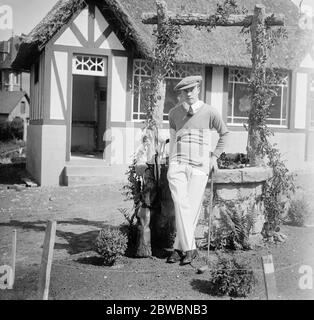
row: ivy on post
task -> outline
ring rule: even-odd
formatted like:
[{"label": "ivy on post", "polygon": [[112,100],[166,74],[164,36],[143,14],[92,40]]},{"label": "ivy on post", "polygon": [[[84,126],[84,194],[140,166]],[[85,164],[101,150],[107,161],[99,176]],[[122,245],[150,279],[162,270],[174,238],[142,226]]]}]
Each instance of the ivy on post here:
[{"label": "ivy on post", "polygon": [[171,197],[167,197],[162,189],[166,189],[165,182],[166,172],[160,163],[161,155],[161,151],[165,143],[158,134],[163,125],[163,113],[166,90],[165,76],[171,72],[174,64],[175,55],[178,47],[177,43],[178,27],[173,28],[169,22],[167,11],[167,4],[163,1],[156,1],[157,11],[157,21],[156,44],[152,56],[149,60],[152,72],[152,75],[144,85],[144,95],[143,99],[146,107],[146,118],[144,127],[145,143],[145,152],[146,163],[143,164],[135,163],[135,167],[141,178],[141,201],[140,208],[136,211],[136,215],[138,222],[138,232],[136,250],[136,256],[141,257],[146,257],[152,255],[151,242],[151,238],[160,245],[163,232],[163,226],[173,225],[175,223],[168,223],[170,215],[167,207],[171,208],[171,205],[164,205],[172,201]]},{"label": "ivy on post", "polygon": [[264,164],[262,153],[260,149],[262,144],[262,140],[261,131],[259,127],[265,119],[263,119],[263,113],[260,112],[263,107],[263,103],[269,104],[271,101],[263,101],[258,98],[261,92],[258,92],[264,88],[257,83],[259,82],[265,83],[266,75],[267,49],[265,45],[266,31],[265,19],[266,19],[265,7],[262,5],[256,5],[254,9],[254,13],[251,26],[250,25],[252,49],[252,56],[251,85],[252,91],[251,108],[249,114],[248,139],[247,148],[248,157],[252,166],[260,166]]},{"label": "ivy on post", "polygon": [[163,113],[164,105],[166,90],[165,78],[166,72],[164,64],[165,63],[162,50],[165,44],[163,42],[164,39],[161,36],[165,30],[164,30],[167,25],[168,21],[167,10],[167,4],[163,1],[156,1],[158,22],[157,29],[158,34],[157,39],[157,49],[155,53],[155,62],[153,68],[153,79],[157,82],[152,84],[155,85],[155,95],[154,100],[155,106],[153,116],[157,128],[162,128],[163,122]]}]

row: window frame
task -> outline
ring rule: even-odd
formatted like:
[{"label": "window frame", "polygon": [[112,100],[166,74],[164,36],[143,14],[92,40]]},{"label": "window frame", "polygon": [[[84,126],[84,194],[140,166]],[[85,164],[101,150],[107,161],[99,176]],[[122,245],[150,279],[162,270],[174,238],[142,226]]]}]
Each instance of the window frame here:
[{"label": "window frame", "polygon": [[[144,112],[140,112],[140,99],[138,99],[138,108],[139,108],[137,112],[134,111],[134,95],[135,93],[134,88],[135,78],[137,75],[140,79],[143,77],[149,78],[150,74],[145,75],[139,74],[135,74],[135,65],[137,62],[141,63],[147,63],[147,60],[143,59],[133,59],[132,70],[132,88],[131,93],[132,91],[131,106],[131,121],[140,123],[146,120],[145,119],[140,119],[140,115],[145,114]],[[200,99],[204,101],[205,97],[205,65],[193,63],[180,63],[175,65],[175,68],[181,68],[179,67],[187,68],[191,67],[192,68],[198,68],[200,69],[200,73],[203,79],[203,80],[201,84],[201,88]],[[184,77],[168,76],[164,79],[177,79],[178,81],[182,79],[187,75],[184,75]],[[134,119],[134,114],[138,114],[138,119]],[[169,119],[165,120],[163,118],[163,123],[168,123]],[[163,112],[163,117],[168,116],[168,114],[164,113]],[[150,69],[147,73],[151,72]],[[175,72],[179,72],[177,69]]]},{"label": "window frame", "polygon": [[25,101],[21,101],[20,106],[20,112],[22,115],[26,113],[26,102]]},{"label": "window frame", "polygon": [[[280,123],[284,121],[287,123],[285,124],[272,124],[267,123],[268,128],[269,127],[281,129],[289,129],[290,125],[290,105],[291,83],[291,72],[282,70],[278,70],[277,73],[284,75],[285,81],[287,85],[283,84],[273,87],[280,88],[282,93],[281,98],[280,118],[269,118],[266,120],[276,121],[280,120]],[[243,127],[243,123],[235,123],[229,122],[229,118],[236,119],[240,119],[247,120],[248,117],[239,117],[232,114],[230,117],[228,113],[229,111],[229,85],[238,83],[239,84],[247,84],[247,82],[230,81],[232,71],[236,70],[245,71],[250,77],[251,69],[248,68],[230,67],[227,74],[227,103],[226,118],[226,122],[227,126],[239,127]],[[282,115],[283,111],[283,88],[285,87],[287,88],[286,97],[286,115],[284,119]],[[233,95],[232,93],[233,101],[234,105],[234,85],[233,86]],[[234,107],[232,105],[232,110]]]},{"label": "window frame", "polygon": [[[108,76],[108,56],[103,55],[99,55],[80,53],[73,53],[72,60],[72,74],[75,75],[79,75],[98,76],[103,77]],[[89,70],[81,69],[78,68],[78,66],[77,61],[78,61],[80,65],[84,66],[86,64]],[[91,70],[92,66],[88,65],[89,62],[93,63],[93,67],[95,67],[95,70]],[[96,62],[91,62],[92,58],[96,60]],[[97,70],[98,68],[100,66],[101,70]],[[79,58],[83,60],[79,62]],[[84,59],[88,59],[85,62]]]}]

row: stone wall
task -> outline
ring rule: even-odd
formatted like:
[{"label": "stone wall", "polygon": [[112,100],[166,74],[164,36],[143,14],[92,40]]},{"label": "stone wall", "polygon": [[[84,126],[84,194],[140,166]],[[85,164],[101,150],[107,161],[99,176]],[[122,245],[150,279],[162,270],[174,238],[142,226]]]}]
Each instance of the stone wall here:
[{"label": "stone wall", "polygon": [[[241,217],[245,217],[252,222],[252,227],[250,231],[250,236],[256,235],[261,233],[265,221],[264,208],[264,204],[262,198],[263,185],[272,175],[272,169],[267,167],[247,167],[245,168],[227,170],[229,169],[219,170],[214,174],[213,179],[214,184],[213,209],[211,215],[211,230],[217,230],[222,224],[222,219],[226,219],[226,215],[227,215],[233,212],[239,213]],[[204,218],[207,219],[206,215],[209,211],[210,195],[210,179],[206,188],[204,200],[205,216]]]}]

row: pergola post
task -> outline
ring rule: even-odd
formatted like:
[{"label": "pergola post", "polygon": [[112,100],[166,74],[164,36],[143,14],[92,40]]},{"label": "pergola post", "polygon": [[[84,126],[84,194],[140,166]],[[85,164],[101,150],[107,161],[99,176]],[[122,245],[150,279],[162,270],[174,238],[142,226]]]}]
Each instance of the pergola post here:
[{"label": "pergola post", "polygon": [[[263,42],[265,38],[266,34],[266,30],[265,19],[266,18],[265,7],[262,5],[256,5],[254,9],[254,13],[251,26],[250,25],[252,48],[252,55],[251,59],[252,63],[251,78],[254,82],[256,75],[261,75],[265,81],[266,70],[267,50]],[[263,160],[262,157],[256,149],[260,144],[261,139],[254,116],[256,114],[257,104],[258,102],[252,99],[251,104],[251,108],[249,114],[250,124],[248,128],[248,138],[247,149],[248,157],[252,166],[259,166],[263,164]],[[253,97],[258,93],[254,85],[252,96]]]}]

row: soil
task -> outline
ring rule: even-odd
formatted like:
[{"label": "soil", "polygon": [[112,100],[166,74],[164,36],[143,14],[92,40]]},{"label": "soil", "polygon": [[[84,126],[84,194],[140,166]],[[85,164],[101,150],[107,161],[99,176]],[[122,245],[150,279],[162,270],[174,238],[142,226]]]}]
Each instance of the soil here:
[{"label": "soil", "polygon": [[[47,220],[52,219],[57,220],[57,228],[50,282],[49,300],[70,299],[125,300],[138,299],[142,300],[159,299],[179,300],[184,299],[200,300],[223,299],[230,299],[230,297],[217,297],[210,294],[209,287],[210,273],[197,274],[197,268],[204,264],[205,251],[200,251],[200,256],[190,265],[166,264],[166,256],[143,258],[122,257],[114,266],[104,266],[101,259],[93,249],[93,241],[102,227],[107,225],[116,226],[126,221],[119,208],[131,209],[133,202],[125,201],[121,194],[122,184],[87,187],[25,187],[20,178],[26,174],[22,165],[7,165],[0,166],[0,265],[10,264],[12,230],[17,230],[17,246],[16,275],[13,289],[0,290],[0,300],[24,299],[28,300],[37,299],[37,288],[44,235]],[[241,256],[251,263],[258,281],[254,291],[245,299],[266,299],[261,261],[261,257],[267,254],[272,254],[274,260],[278,299],[314,299],[314,289],[301,289],[299,284],[302,276],[300,268],[303,264],[314,268],[314,227],[304,227],[282,226],[280,231],[287,236],[286,242],[279,244],[271,243],[256,247],[252,250],[229,253]],[[314,203],[312,198],[314,187],[312,183],[314,175],[303,174],[298,177],[298,183],[307,193],[313,213]],[[217,258],[215,253],[210,253],[211,266]],[[307,221],[308,226],[314,224],[314,213]]]}]

